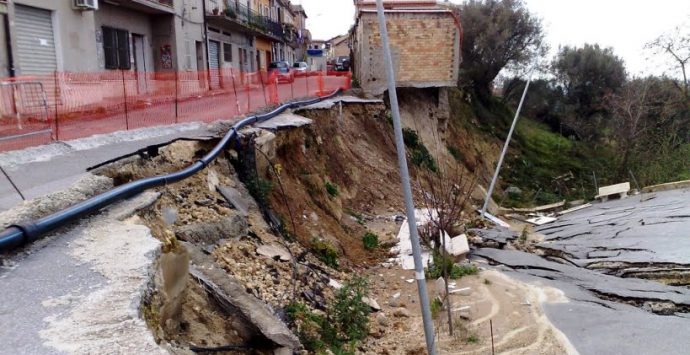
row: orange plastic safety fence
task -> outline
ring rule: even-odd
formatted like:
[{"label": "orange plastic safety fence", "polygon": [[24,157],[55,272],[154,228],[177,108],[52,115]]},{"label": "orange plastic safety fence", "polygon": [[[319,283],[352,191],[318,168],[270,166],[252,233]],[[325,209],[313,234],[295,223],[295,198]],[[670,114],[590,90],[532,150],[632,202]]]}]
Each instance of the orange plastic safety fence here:
[{"label": "orange plastic safety fence", "polygon": [[242,72],[236,69],[227,68],[195,72],[159,72],[111,71],[80,73],[58,72],[47,75],[0,79],[0,152],[44,144],[54,140],[69,140],[99,134],[186,122],[211,122],[217,120],[234,120],[243,115],[295,99],[324,95],[339,88],[350,89],[351,74],[339,72],[318,72],[281,74],[262,72]]}]

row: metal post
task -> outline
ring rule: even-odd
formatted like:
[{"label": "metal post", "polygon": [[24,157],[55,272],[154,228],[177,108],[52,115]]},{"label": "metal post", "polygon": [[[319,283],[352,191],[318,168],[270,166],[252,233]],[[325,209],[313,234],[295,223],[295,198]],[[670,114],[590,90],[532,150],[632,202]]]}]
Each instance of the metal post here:
[{"label": "metal post", "polygon": [[424,326],[425,336],[428,354],[435,355],[434,332],[428,296],[418,233],[416,225],[415,209],[412,197],[412,193],[404,143],[397,96],[395,74],[393,70],[393,63],[390,48],[383,5],[382,0],[376,0],[378,19],[381,34],[388,85],[390,103],[393,119],[396,147],[407,218],[415,266],[415,272]]},{"label": "metal post", "polygon": [[592,172],[594,185],[595,187],[595,194],[598,194],[598,184],[595,172],[593,170]]},{"label": "metal post", "polygon": [[638,193],[641,193],[640,185],[639,184],[631,169],[628,169],[631,177],[636,186]]},{"label": "metal post", "polygon": [[178,86],[179,78],[179,72],[177,69],[175,72],[175,79],[174,77],[175,83],[175,97],[174,101],[175,105],[175,123],[177,124],[178,123],[179,113],[178,102],[178,98],[179,84]]},{"label": "metal post", "polygon": [[13,181],[3,168],[0,165],[0,170],[4,175],[11,185],[15,190],[24,202],[25,201],[27,200],[20,190]]},{"label": "metal post", "polygon": [[59,124],[58,104],[59,88],[58,89],[59,82],[58,77],[58,73],[57,69],[54,73],[54,86],[55,84],[54,93],[54,102],[55,116],[54,114],[55,120],[55,140],[59,140],[59,133],[60,129]]},{"label": "metal post", "polygon": [[126,89],[125,74],[124,76],[125,71],[121,70],[122,77],[123,91],[124,110],[125,116],[126,130],[129,130],[128,114],[127,99]]},{"label": "metal post", "polygon": [[485,201],[483,207],[481,211],[481,216],[484,218],[496,183],[506,154],[515,128],[518,121],[521,110],[532,79],[533,68],[530,72],[529,77],[524,90],[517,110],[512,124],[507,137],[494,174],[493,178],[486,196]]}]

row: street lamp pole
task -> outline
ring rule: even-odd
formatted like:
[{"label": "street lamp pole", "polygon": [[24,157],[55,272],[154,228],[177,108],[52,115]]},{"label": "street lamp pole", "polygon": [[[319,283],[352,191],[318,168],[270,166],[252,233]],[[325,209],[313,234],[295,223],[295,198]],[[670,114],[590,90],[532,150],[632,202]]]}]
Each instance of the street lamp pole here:
[{"label": "street lamp pole", "polygon": [[386,73],[388,81],[388,89],[394,129],[397,154],[404,198],[415,267],[415,272],[424,326],[425,336],[428,354],[435,355],[436,351],[434,341],[434,331],[427,291],[426,282],[421,254],[421,247],[418,234],[415,215],[415,208],[412,197],[412,193],[404,143],[396,87],[396,82],[386,23],[382,0],[377,0],[377,12],[383,48]]}]

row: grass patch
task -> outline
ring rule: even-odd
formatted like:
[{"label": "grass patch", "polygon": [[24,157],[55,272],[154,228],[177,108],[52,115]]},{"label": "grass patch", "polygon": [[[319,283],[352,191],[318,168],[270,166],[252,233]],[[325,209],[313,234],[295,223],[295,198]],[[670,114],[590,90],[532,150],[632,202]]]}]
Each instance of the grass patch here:
[{"label": "grass patch", "polygon": [[335,269],[339,268],[338,257],[338,253],[335,247],[330,243],[324,240],[316,239],[316,238],[312,240],[312,249],[316,257],[320,260],[325,264]]},{"label": "grass patch", "polygon": [[379,239],[378,235],[375,234],[370,232],[366,232],[362,238],[364,248],[367,250],[371,251],[377,249],[379,246]]},{"label": "grass patch", "polygon": [[259,204],[263,206],[267,206],[269,201],[269,197],[273,189],[273,185],[271,181],[255,176],[246,185],[249,192],[256,200]]},{"label": "grass patch", "polygon": [[434,254],[432,263],[425,269],[426,279],[436,279],[443,276],[444,272],[444,267],[448,274],[450,279],[459,279],[465,276],[472,275],[476,275],[478,271],[477,267],[471,264],[458,265],[449,257],[444,258],[442,255]]},{"label": "grass patch", "polygon": [[432,316],[435,319],[439,315],[443,308],[443,304],[438,298],[434,298],[431,303],[430,307]]},{"label": "grass patch", "polygon": [[403,136],[404,142],[409,151],[410,160],[413,165],[419,168],[424,168],[434,172],[438,172],[438,166],[435,160],[426,147],[421,141],[416,131],[409,128],[403,128]]},{"label": "grass patch", "polygon": [[337,197],[339,194],[339,189],[337,185],[328,181],[326,181],[325,184],[325,188],[328,194],[333,198]]},{"label": "grass patch", "polygon": [[471,344],[477,344],[481,341],[480,340],[478,336],[474,334],[470,334],[465,340],[466,343]]},{"label": "grass patch", "polygon": [[464,157],[460,150],[454,146],[450,145],[447,146],[448,151],[455,160],[455,161],[459,163],[463,163],[464,160],[463,159]]}]

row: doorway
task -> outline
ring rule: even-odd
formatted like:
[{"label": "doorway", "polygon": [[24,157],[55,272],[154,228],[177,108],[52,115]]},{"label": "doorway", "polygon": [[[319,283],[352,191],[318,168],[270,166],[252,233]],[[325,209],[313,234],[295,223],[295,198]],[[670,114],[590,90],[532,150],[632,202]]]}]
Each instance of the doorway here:
[{"label": "doorway", "polygon": [[137,89],[139,94],[145,93],[147,91],[146,72],[147,70],[146,65],[144,47],[145,49],[144,40],[144,36],[139,34],[132,33],[132,46],[134,57],[134,69],[137,82]]}]

